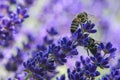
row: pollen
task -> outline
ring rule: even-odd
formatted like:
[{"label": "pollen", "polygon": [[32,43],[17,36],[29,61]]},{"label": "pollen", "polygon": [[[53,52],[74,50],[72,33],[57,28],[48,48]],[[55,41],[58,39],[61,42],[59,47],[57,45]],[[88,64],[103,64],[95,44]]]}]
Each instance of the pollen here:
[{"label": "pollen", "polygon": [[18,17],[21,19],[23,19],[23,15],[19,14]]},{"label": "pollen", "polygon": [[7,10],[3,8],[2,11],[5,15],[7,12]]}]

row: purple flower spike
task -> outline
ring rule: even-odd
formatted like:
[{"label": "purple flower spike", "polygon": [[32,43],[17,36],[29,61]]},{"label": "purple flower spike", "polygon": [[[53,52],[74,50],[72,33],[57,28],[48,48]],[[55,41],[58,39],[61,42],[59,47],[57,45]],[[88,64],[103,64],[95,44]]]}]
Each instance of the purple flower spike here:
[{"label": "purple flower spike", "polygon": [[114,66],[111,68],[110,73],[111,74],[107,74],[103,76],[101,80],[120,80],[120,67],[119,63],[120,65],[120,60],[118,60],[118,63]]},{"label": "purple flower spike", "polygon": [[0,15],[3,15],[8,14],[9,10],[9,6],[4,4],[0,4],[0,13],[1,11]]},{"label": "purple flower spike", "polygon": [[5,56],[1,53],[3,52],[0,52],[0,59],[3,59],[4,57]]},{"label": "purple flower spike", "polygon": [[102,43],[99,44],[98,48],[102,50],[106,53],[114,53],[117,49],[116,48],[112,48],[112,44],[109,42],[105,45]]},{"label": "purple flower spike", "polygon": [[[91,60],[88,58],[84,59],[83,60],[83,56],[81,56],[80,59],[81,60],[76,62],[74,70],[70,71],[72,70],[68,69],[68,76],[69,80],[88,80],[93,79],[101,74],[99,73],[101,72],[99,72],[95,69],[97,69],[97,66],[90,61],[89,64],[87,61],[89,60],[87,59]],[[80,65],[81,63],[81,67]]]},{"label": "purple flower spike", "polygon": [[59,79],[57,76],[56,80],[65,80],[65,75],[61,75]]},{"label": "purple flower spike", "polygon": [[59,34],[58,33],[53,26],[50,30],[47,30],[48,34],[52,36]]},{"label": "purple flower spike", "polygon": [[93,56],[95,57],[91,57],[91,59],[95,64],[95,65],[100,67],[101,68],[109,68],[109,58],[108,57],[104,58],[100,53],[98,53]]},{"label": "purple flower spike", "polygon": [[95,25],[96,24],[91,23],[91,21],[86,22],[88,23],[83,24],[83,28],[84,32],[92,33],[96,33],[98,31],[95,29],[93,29]]},{"label": "purple flower spike", "polygon": [[28,13],[27,12],[27,8],[23,8],[20,6],[18,6],[17,9],[16,13],[17,11],[17,14],[16,14],[18,18],[18,22],[22,23],[24,20],[24,19],[29,17]]}]

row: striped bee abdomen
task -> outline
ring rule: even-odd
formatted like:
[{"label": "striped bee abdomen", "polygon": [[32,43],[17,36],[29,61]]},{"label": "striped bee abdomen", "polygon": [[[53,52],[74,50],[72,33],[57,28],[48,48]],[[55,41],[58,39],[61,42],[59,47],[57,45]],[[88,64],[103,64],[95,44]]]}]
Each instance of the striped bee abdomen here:
[{"label": "striped bee abdomen", "polygon": [[74,18],[76,19],[73,19],[71,26],[71,33],[74,33],[77,29],[80,23],[80,19],[78,18]]}]

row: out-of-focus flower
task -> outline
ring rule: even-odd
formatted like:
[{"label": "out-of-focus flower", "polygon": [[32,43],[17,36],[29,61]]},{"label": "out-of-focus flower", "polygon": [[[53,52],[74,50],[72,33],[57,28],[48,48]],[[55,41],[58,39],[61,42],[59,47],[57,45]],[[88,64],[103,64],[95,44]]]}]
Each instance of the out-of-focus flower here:
[{"label": "out-of-focus flower", "polygon": [[6,0],[11,4],[16,4],[17,1],[15,0]]},{"label": "out-of-focus flower", "polygon": [[110,74],[104,75],[101,80],[119,80],[120,78],[120,60],[119,59],[117,65],[114,66],[114,68],[113,66],[110,72]]},{"label": "out-of-focus flower", "polygon": [[44,41],[46,44],[50,44],[53,43],[54,39],[49,39],[48,36],[46,36],[44,37]]},{"label": "out-of-focus flower", "polygon": [[59,79],[57,76],[56,80],[65,80],[65,75],[61,75]]},{"label": "out-of-focus flower", "polygon": [[5,56],[1,53],[3,52],[0,52],[0,59],[3,59],[4,57]]},{"label": "out-of-focus flower", "polygon": [[21,65],[23,61],[23,55],[20,49],[18,47],[17,49],[17,55],[15,56],[11,56],[6,64],[5,63],[6,70],[15,72],[15,70],[16,72],[19,67],[19,65]]},{"label": "out-of-focus flower", "polygon": [[9,5],[5,4],[0,4],[0,13],[1,11],[0,15],[4,15],[8,14],[9,10]]},{"label": "out-of-focus flower", "polygon": [[27,6],[31,6],[35,1],[36,0],[24,0],[24,2]]},{"label": "out-of-focus flower", "polygon": [[23,42],[23,50],[25,51],[29,50],[28,51],[33,47],[31,46],[35,45],[35,41],[36,41],[34,36],[32,36],[34,35],[30,33],[26,33],[27,41],[27,43]]},{"label": "out-of-focus flower", "polygon": [[[71,0],[70,1],[58,0],[54,1],[56,0],[50,0],[44,7],[41,13],[39,14],[40,18],[39,18],[42,23],[41,23],[44,28],[46,28],[48,26],[52,27],[56,27],[60,32],[61,35],[64,31],[68,34],[70,33],[68,33],[69,31],[69,27],[71,23],[73,16],[75,16],[75,14],[79,13],[82,8],[81,9],[82,5],[81,2],[78,0],[75,1]],[[62,26],[62,30],[60,29]],[[75,2],[74,3],[74,4],[71,3]],[[50,17],[49,19],[47,18]]]},{"label": "out-of-focus flower", "polygon": [[52,36],[57,35],[59,33],[54,29],[56,28],[51,27],[50,30],[47,30],[48,34]]},{"label": "out-of-focus flower", "polygon": [[23,22],[25,18],[28,18],[29,16],[27,12],[27,8],[23,9],[22,7],[18,6],[17,9],[18,20],[21,22]]},{"label": "out-of-focus flower", "polygon": [[5,66],[7,71],[13,71],[13,72],[17,70],[18,69],[17,65],[18,66],[15,62],[15,58],[12,56],[9,60]]},{"label": "out-of-focus flower", "polygon": [[11,43],[12,45],[12,43],[14,40],[14,35],[17,30],[18,32],[18,29],[21,24],[24,20],[25,19],[28,17],[27,9],[22,8],[19,6],[18,6],[16,14],[14,11],[10,11],[9,8],[9,6],[7,5],[1,5],[0,3],[1,8],[0,6],[0,10],[3,10],[1,11],[6,10],[3,12],[7,12],[3,14],[0,18],[0,45],[3,46],[9,46]]}]

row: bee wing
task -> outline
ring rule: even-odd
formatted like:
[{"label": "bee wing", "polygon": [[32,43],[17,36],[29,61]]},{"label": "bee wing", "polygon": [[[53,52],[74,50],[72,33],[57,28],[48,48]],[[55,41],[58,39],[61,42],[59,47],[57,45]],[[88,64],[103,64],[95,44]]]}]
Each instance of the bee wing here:
[{"label": "bee wing", "polygon": [[88,15],[88,20],[90,20],[94,23],[97,23],[99,20],[96,16],[89,14]]}]

